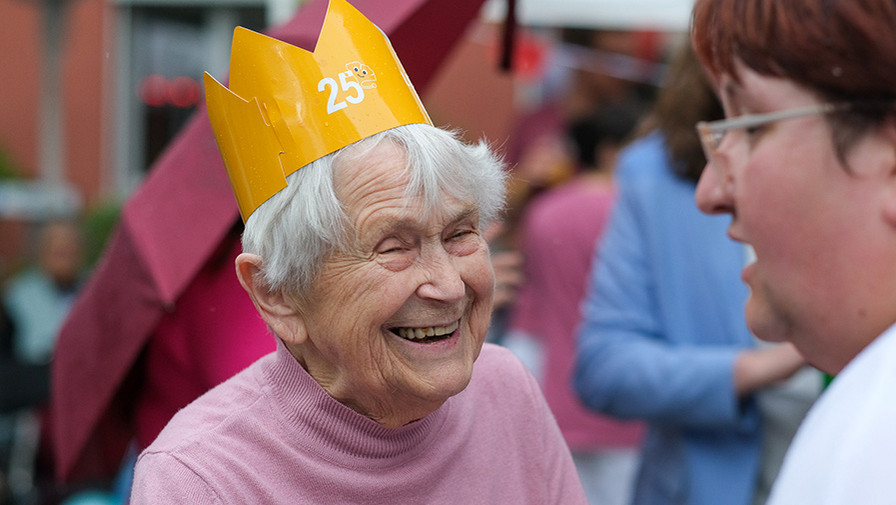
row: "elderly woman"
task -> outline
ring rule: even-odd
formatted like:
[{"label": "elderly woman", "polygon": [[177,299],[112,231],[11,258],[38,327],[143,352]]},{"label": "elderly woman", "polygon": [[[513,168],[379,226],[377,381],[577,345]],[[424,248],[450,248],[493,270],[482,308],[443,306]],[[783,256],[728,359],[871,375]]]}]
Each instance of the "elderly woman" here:
[{"label": "elderly woman", "polygon": [[[448,132],[431,126],[422,108],[402,117],[414,101],[386,104],[397,113],[371,116],[358,107],[318,113],[312,100],[299,107],[283,107],[283,96],[308,84],[298,72],[287,71],[298,83],[265,74],[293,56],[293,47],[244,30],[235,35],[230,90],[246,91],[245,79],[257,79],[262,87],[289,82],[275,93],[253,92],[252,98],[219,102],[232,91],[207,83],[210,116],[244,217],[243,253],[236,260],[237,276],[279,342],[276,350],[179,412],[137,462],[132,496],[133,503],[447,503],[577,504],[585,501],[568,449],[532,375],[504,349],[484,343],[492,306],[494,276],[482,231],[501,210],[504,192],[504,168],[485,144],[467,145]],[[289,149],[316,127],[335,135],[350,132],[347,144],[296,169],[271,190],[265,178],[284,178],[277,158],[306,155]],[[333,0],[317,51],[333,51],[332,30],[364,40],[364,48],[375,35],[346,3]],[[382,61],[368,70],[376,75],[376,88],[346,87],[350,97],[362,97],[371,107],[408,88],[401,71],[392,77]],[[248,103],[250,107],[239,123],[220,121],[225,116]],[[265,166],[268,141],[281,143]],[[329,56],[326,61],[354,61],[349,55]],[[249,51],[257,64],[239,64]],[[371,126],[381,132],[360,134]],[[284,140],[282,126],[294,137]],[[308,114],[295,121],[296,110]],[[363,61],[379,61],[368,53]],[[301,147],[314,144],[306,137]]]},{"label": "elderly woman", "polygon": [[696,197],[699,208],[709,214],[730,214],[729,236],[754,248],[756,260],[745,266],[740,277],[751,288],[745,311],[747,324],[763,340],[792,342],[811,364],[837,377],[811,410],[792,443],[772,492],[769,504],[893,504],[896,485],[892,475],[896,459],[896,289],[896,21],[896,3],[892,0],[697,0],[694,14],[693,41],[706,70],[714,77],[728,119],[698,125],[709,163],[699,182]]}]

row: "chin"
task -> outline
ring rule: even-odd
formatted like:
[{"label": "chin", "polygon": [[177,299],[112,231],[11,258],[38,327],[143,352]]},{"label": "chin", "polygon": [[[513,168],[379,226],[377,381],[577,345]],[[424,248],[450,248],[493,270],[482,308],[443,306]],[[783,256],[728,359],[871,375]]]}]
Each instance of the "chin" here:
[{"label": "chin", "polygon": [[787,341],[785,328],[786,326],[778,319],[773,317],[773,313],[767,306],[763,304],[752,294],[745,305],[745,316],[747,325],[752,334],[763,341],[780,343]]},{"label": "chin", "polygon": [[473,371],[473,361],[468,363],[456,363],[449,365],[442,366],[437,370],[432,370],[425,378],[427,383],[427,389],[426,393],[431,401],[444,401],[453,396],[458,394],[467,388],[471,380]]},{"label": "chin", "polygon": [[456,365],[450,373],[441,372],[434,378],[433,383],[434,389],[444,400],[459,393],[467,387],[471,379],[473,367],[471,362],[468,366]]}]

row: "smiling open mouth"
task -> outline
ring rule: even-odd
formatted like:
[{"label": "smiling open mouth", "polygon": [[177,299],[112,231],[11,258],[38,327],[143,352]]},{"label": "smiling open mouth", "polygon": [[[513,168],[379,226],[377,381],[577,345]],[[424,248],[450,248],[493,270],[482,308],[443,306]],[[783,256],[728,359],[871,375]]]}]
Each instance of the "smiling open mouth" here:
[{"label": "smiling open mouth", "polygon": [[459,321],[456,321],[448,326],[417,328],[404,327],[398,328],[391,328],[391,331],[400,337],[407,340],[420,343],[432,343],[440,341],[450,337],[459,326]]}]

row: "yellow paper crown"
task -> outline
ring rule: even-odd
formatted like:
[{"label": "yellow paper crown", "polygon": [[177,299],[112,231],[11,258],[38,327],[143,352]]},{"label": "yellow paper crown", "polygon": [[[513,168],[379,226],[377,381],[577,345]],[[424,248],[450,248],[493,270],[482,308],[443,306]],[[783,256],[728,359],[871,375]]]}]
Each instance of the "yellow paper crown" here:
[{"label": "yellow paper crown", "polygon": [[366,137],[402,125],[417,123],[432,123],[385,34],[345,0],[331,0],[314,53],[240,27],[235,28],[230,61],[230,90],[206,73],[204,79],[209,118],[244,221],[266,200],[287,186],[286,177],[307,164]]}]

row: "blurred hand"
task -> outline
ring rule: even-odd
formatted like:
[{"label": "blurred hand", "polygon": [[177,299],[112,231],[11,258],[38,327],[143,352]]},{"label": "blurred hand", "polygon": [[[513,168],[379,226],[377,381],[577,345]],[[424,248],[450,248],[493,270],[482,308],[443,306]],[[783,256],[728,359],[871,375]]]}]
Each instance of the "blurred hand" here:
[{"label": "blurred hand", "polygon": [[495,275],[495,293],[493,303],[493,310],[498,310],[511,304],[515,299],[519,288],[525,280],[523,270],[524,259],[522,253],[510,248],[506,235],[507,227],[504,222],[496,222],[483,232],[483,236],[492,248],[491,258]]},{"label": "blurred hand", "polygon": [[517,251],[510,250],[496,252],[491,255],[493,266],[495,273],[495,286],[494,305],[493,310],[497,310],[511,304],[515,299],[519,288],[525,280],[522,268],[524,260],[522,254]]},{"label": "blurred hand", "polygon": [[740,395],[748,394],[788,379],[808,363],[791,343],[784,343],[776,345],[747,350],[740,353],[735,362],[734,379],[736,391]]}]

